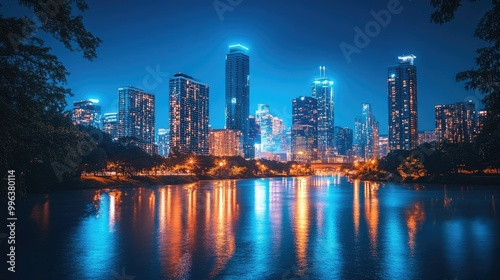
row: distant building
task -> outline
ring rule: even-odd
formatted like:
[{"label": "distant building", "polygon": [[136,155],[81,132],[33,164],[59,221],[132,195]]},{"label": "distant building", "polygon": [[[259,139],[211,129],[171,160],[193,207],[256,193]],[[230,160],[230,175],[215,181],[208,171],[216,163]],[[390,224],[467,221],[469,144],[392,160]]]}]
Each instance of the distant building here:
[{"label": "distant building", "polygon": [[389,152],[389,143],[388,136],[386,135],[382,135],[380,136],[379,137],[379,153],[380,157],[386,157]]},{"label": "distant building", "polygon": [[387,88],[388,92],[389,148],[391,150],[410,150],[416,148],[418,143],[418,123],[417,100],[417,69],[414,63],[415,56],[412,55],[398,57],[400,61],[399,65],[389,67],[388,70]]},{"label": "distant building", "polygon": [[[261,138],[261,130],[260,126],[257,122],[256,117],[250,114],[249,119],[249,141],[250,143],[254,143],[254,150],[256,153],[259,148],[260,150]],[[242,140],[239,142],[243,142],[243,138]]]},{"label": "distant building", "polygon": [[243,135],[243,146],[245,158],[255,158],[255,143],[250,142],[250,128],[249,124],[250,106],[250,60],[248,54],[248,48],[242,45],[238,44],[229,46],[229,52],[226,56],[226,73],[226,92],[225,101],[226,129],[235,129],[240,131]]},{"label": "distant building", "polygon": [[300,97],[292,100],[292,108],[293,114],[292,118],[291,141],[291,157],[292,161],[305,162],[310,162],[317,159],[318,145],[318,135],[317,130],[318,118],[317,99],[310,97]]},{"label": "distant building", "polygon": [[211,130],[209,134],[209,154],[215,156],[243,156],[242,151],[242,146],[240,140],[242,139],[242,135],[239,130],[221,129]]},{"label": "distant building", "polygon": [[167,158],[170,152],[170,136],[169,129],[160,128],[159,130],[158,128],[158,138],[157,142],[158,148],[158,153],[159,155]]},{"label": "distant building", "polygon": [[356,157],[365,160],[371,159],[379,157],[379,123],[375,120],[375,116],[372,115],[371,105],[367,103],[362,103],[362,116],[355,117],[354,153]]},{"label": "distant building", "polygon": [[453,104],[435,106],[435,123],[437,136],[439,142],[446,141],[452,143],[469,143],[473,140],[475,133],[477,123],[476,120],[476,115],[475,104],[471,101],[467,102],[461,102]]},{"label": "distant building", "polygon": [[103,124],[103,131],[111,135],[112,139],[116,141],[118,138],[118,113],[106,113],[105,115],[104,113]]},{"label": "distant building", "polygon": [[270,113],[269,105],[263,104],[258,104],[258,108],[255,115],[255,119],[260,128],[260,148],[259,152],[273,152],[273,117]]},{"label": "distant building", "polygon": [[329,162],[334,155],[334,82],[330,79],[326,77],[326,69],[323,65],[320,69],[320,77],[315,79],[312,85],[312,97],[317,100],[317,112],[318,116],[317,123],[317,134],[318,158],[324,162]]},{"label": "distant building", "polygon": [[339,155],[348,156],[353,147],[353,130],[347,127],[344,128],[337,126],[335,128],[335,146],[336,150]]},{"label": "distant building", "polygon": [[171,78],[169,83],[170,129],[170,146],[171,150],[175,149],[179,152],[184,153],[194,153],[198,155],[208,155],[209,151],[209,145],[208,141],[209,133],[209,86],[200,82],[192,77],[182,73],[177,73]]},{"label": "distant building", "polygon": [[150,154],[156,153],[155,148],[155,96],[140,89],[134,87],[127,86],[118,89],[119,101],[118,110],[118,129],[117,133],[119,138],[124,137],[133,137],[137,138],[137,145]]},{"label": "distant building", "polygon": [[437,135],[435,130],[430,130],[432,131],[419,131],[419,144],[430,143],[437,141]]},{"label": "distant building", "polygon": [[72,122],[78,125],[90,126],[95,127],[101,129],[101,107],[97,105],[98,101],[94,100],[82,100],[80,101],[76,101],[73,103],[74,107],[72,111]]},{"label": "distant building", "polygon": [[484,126],[486,122],[487,116],[487,111],[485,110],[480,110],[479,112],[478,110],[477,118],[476,133],[480,133],[480,132]]}]

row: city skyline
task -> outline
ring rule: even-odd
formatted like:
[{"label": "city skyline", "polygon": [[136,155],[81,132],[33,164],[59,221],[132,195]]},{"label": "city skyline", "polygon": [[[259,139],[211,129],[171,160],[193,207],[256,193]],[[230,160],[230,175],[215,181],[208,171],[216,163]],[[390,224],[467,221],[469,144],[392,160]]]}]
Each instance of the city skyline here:
[{"label": "city skyline", "polygon": [[[486,5],[479,3],[466,7],[467,13],[458,13],[456,21],[443,26],[433,25],[429,19],[432,10],[428,3],[402,2],[402,13],[392,16],[392,21],[375,36],[370,38],[369,44],[353,55],[349,64],[338,45],[344,42],[352,45],[355,34],[354,27],[363,28],[374,19],[370,11],[378,12],[387,8],[387,2],[373,2],[359,9],[357,1],[348,4],[311,2],[308,6],[311,12],[298,19],[291,13],[276,14],[275,10],[281,3],[245,2],[225,14],[222,22],[211,4],[178,3],[174,5],[167,1],[156,6],[143,3],[126,2],[130,9],[117,8],[108,3],[94,3],[86,14],[90,29],[104,40],[97,57],[92,63],[76,59],[79,55],[65,50],[60,46],[54,46],[53,52],[58,55],[71,73],[68,80],[68,85],[76,95],[67,99],[68,110],[74,101],[93,98],[101,99],[103,113],[115,112],[117,103],[116,88],[125,85],[133,85],[157,95],[157,127],[168,127],[168,78],[178,72],[189,73],[210,85],[213,93],[209,99],[212,105],[210,125],[215,128],[224,128],[224,113],[218,110],[224,103],[224,63],[222,59],[229,44],[240,43],[249,46],[252,59],[252,87],[251,112],[260,103],[270,104],[272,114],[284,119],[287,127],[291,127],[291,108],[282,100],[308,94],[310,81],[316,77],[318,65],[327,65],[329,75],[335,80],[336,103],[345,105],[337,108],[335,125],[353,127],[352,121],[356,114],[354,109],[364,102],[371,103],[380,123],[386,123],[385,102],[386,85],[384,71],[395,55],[413,53],[418,57],[419,77],[419,96],[420,130],[429,130],[434,128],[434,105],[459,102],[474,97],[479,110],[478,96],[464,90],[462,84],[455,82],[455,73],[474,67],[474,50],[482,44],[473,37],[473,26],[466,23],[479,20]],[[187,11],[196,13],[205,24],[186,22],[186,28],[197,28],[201,34],[210,34],[203,47],[189,43],[193,35],[180,35],[178,30],[165,30],[160,26],[169,26],[178,19],[185,17]],[[330,34],[323,44],[312,44],[304,38],[318,37],[322,34]],[[304,8],[303,3],[288,3],[291,11],[299,11]],[[151,43],[139,46],[128,40],[129,36],[134,36],[139,41]],[[421,26],[411,35],[402,31]],[[162,34],[176,36],[175,42],[166,39]],[[387,134],[387,128],[381,124],[380,134]],[[122,17],[127,19],[126,24],[117,24]],[[7,2],[4,8],[8,16],[10,6]],[[170,17],[162,16],[165,10],[169,11]],[[194,54],[187,57],[178,53]],[[131,53],[128,48],[138,50]]]}]

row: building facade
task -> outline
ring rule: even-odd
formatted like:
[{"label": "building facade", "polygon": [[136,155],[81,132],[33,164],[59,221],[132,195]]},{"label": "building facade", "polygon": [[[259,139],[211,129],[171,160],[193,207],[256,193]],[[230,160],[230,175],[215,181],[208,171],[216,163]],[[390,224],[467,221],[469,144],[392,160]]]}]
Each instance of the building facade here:
[{"label": "building facade", "polygon": [[326,77],[326,70],[323,65],[320,69],[320,77],[315,79],[312,85],[312,97],[317,100],[317,111],[318,115],[317,124],[317,128],[318,158],[324,162],[329,162],[330,159],[334,157],[334,101],[334,82]]},{"label": "building facade", "polygon": [[240,140],[242,139],[240,130],[220,129],[215,130],[211,130],[209,134],[209,154],[215,156],[242,156],[242,148]]},{"label": "building facade", "polygon": [[133,137],[137,139],[137,145],[148,153],[152,154],[156,153],[155,148],[155,96],[140,89],[128,86],[129,87],[123,87],[118,89],[119,100],[118,109],[118,117],[117,134],[118,138],[125,137]]},{"label": "building facade", "polygon": [[354,153],[357,158],[361,160],[366,160],[380,157],[379,156],[379,124],[372,113],[371,105],[367,103],[362,103],[362,115],[355,118]]},{"label": "building facade", "polygon": [[112,139],[116,141],[118,138],[118,113],[114,112],[116,113],[108,113],[104,114],[103,121],[103,131],[111,135]]},{"label": "building facade", "polygon": [[440,142],[446,141],[452,143],[471,143],[475,134],[477,122],[476,119],[476,115],[475,104],[471,101],[468,102],[461,102],[453,104],[435,106],[435,123],[437,138]]},{"label": "building facade", "polygon": [[160,128],[159,130],[158,128],[158,137],[157,141],[158,149],[158,153],[159,155],[167,158],[170,152],[170,134],[169,129]]},{"label": "building facade", "polygon": [[200,82],[192,77],[182,73],[177,73],[169,80],[169,102],[170,110],[169,114],[170,134],[170,149],[183,153],[194,153],[200,155],[208,155],[209,151],[209,145],[208,141],[209,133],[209,86]]},{"label": "building facade", "polygon": [[94,100],[83,100],[79,101],[75,101],[73,104],[74,106],[72,112],[72,122],[78,125],[91,126],[101,129],[101,107],[97,105],[98,101]]},{"label": "building facade", "polygon": [[353,148],[353,130],[347,127],[344,128],[337,126],[335,128],[335,147],[338,155],[348,156],[350,152]]},{"label": "building facade", "polygon": [[318,157],[318,108],[317,110],[318,103],[317,99],[310,97],[300,97],[292,100],[292,110],[293,114],[292,118],[291,139],[291,160],[301,162],[310,162],[316,160]]},{"label": "building facade", "polygon": [[414,63],[415,56],[412,55],[398,57],[400,61],[399,65],[389,67],[388,70],[387,88],[388,92],[389,150],[410,150],[416,148],[418,144],[418,122],[417,99],[417,69]]},{"label": "building facade", "polygon": [[250,111],[250,60],[248,54],[248,48],[239,44],[229,46],[229,52],[226,56],[225,73],[225,86],[226,90],[225,99],[225,107],[226,129],[238,130],[242,133],[244,154],[245,158],[255,158],[255,150],[254,143],[251,143],[249,135],[250,133],[249,119]]}]

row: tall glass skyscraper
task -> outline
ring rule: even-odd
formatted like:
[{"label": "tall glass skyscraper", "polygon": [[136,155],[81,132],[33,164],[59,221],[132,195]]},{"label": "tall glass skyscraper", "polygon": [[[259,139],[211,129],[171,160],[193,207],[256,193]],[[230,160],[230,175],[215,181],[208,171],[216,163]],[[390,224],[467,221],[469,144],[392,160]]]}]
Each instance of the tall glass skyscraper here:
[{"label": "tall glass skyscraper", "polygon": [[238,44],[229,46],[229,52],[226,56],[226,104],[225,108],[226,124],[226,128],[241,131],[243,139],[243,149],[245,158],[255,158],[255,152],[254,143],[251,143],[249,135],[250,131],[249,125],[250,105],[250,65],[248,53],[248,48],[242,45]]},{"label": "tall glass skyscraper", "polygon": [[355,117],[355,135],[354,139],[355,149],[355,154],[359,159],[363,160],[367,160],[379,157],[379,124],[376,120],[372,113],[371,105],[367,103],[362,103],[362,116]]},{"label": "tall glass skyscraper", "polygon": [[209,151],[209,146],[208,142],[209,134],[209,86],[200,82],[192,77],[182,73],[177,73],[170,79],[169,86],[169,96],[170,116],[169,120],[170,126],[170,151],[176,150],[183,153],[188,153],[192,152],[199,155],[208,155]]},{"label": "tall glass skyscraper", "polygon": [[155,144],[155,96],[137,88],[126,86],[118,89],[119,99],[118,123],[117,132],[119,138],[127,136],[137,138],[137,145],[150,154],[156,153]]},{"label": "tall glass skyscraper", "polygon": [[118,128],[118,113],[106,113],[105,115],[104,113],[103,124],[103,131],[111,135],[113,140],[117,140],[118,138],[118,132],[117,134]]},{"label": "tall glass skyscraper", "polygon": [[399,65],[389,67],[388,70],[387,88],[388,92],[388,105],[389,137],[389,150],[410,150],[417,147],[418,143],[418,124],[417,101],[417,70],[414,64],[415,55],[399,56],[400,61]]},{"label": "tall glass skyscraper", "polygon": [[318,118],[317,99],[310,97],[300,97],[292,100],[292,106],[293,115],[292,119],[291,140],[291,157],[293,161],[304,162],[310,162],[317,159],[318,137],[317,128]]},{"label": "tall glass skyscraper", "polygon": [[333,81],[326,77],[326,69],[323,65],[320,69],[320,77],[315,79],[312,85],[312,95],[317,101],[317,105],[318,121],[317,125],[318,141],[318,158],[324,162],[329,162],[329,159],[335,155],[334,150],[334,96]]}]

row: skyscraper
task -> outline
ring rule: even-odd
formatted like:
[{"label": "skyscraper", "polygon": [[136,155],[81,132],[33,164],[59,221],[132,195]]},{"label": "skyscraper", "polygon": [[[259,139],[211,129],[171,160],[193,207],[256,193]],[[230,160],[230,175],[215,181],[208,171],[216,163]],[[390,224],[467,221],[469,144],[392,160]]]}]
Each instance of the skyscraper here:
[{"label": "skyscraper", "polygon": [[72,111],[72,122],[78,125],[91,126],[101,129],[101,107],[97,105],[98,100],[82,100],[74,102],[74,107]]},{"label": "skyscraper", "polygon": [[250,89],[250,62],[248,54],[248,48],[242,45],[238,44],[229,46],[229,52],[226,56],[226,103],[225,107],[226,123],[226,128],[241,131],[243,139],[243,148],[245,158],[254,158],[255,152],[254,143],[251,143],[249,135]]},{"label": "skyscraper", "polygon": [[317,130],[318,118],[317,99],[310,97],[300,97],[292,100],[292,106],[293,115],[292,119],[291,140],[291,157],[293,161],[306,162],[310,162],[317,159],[318,145],[318,135]]},{"label": "skyscraper", "polygon": [[439,105],[435,106],[435,116],[436,132],[438,141],[447,141],[451,143],[455,143],[472,142],[476,129],[476,115],[475,104],[471,101],[467,102],[462,102],[446,105]]},{"label": "skyscraper", "polygon": [[379,124],[376,120],[372,113],[371,105],[367,103],[362,103],[362,115],[355,118],[355,134],[354,138],[355,150],[355,155],[359,158],[363,160],[371,159],[379,157]]},{"label": "skyscraper", "polygon": [[167,157],[169,155],[170,149],[170,136],[169,129],[160,128],[159,130],[158,128],[158,138],[157,142],[158,148],[158,154],[161,156]]},{"label": "skyscraper", "polygon": [[104,113],[103,124],[103,131],[109,134],[110,134],[114,141],[118,139],[118,113],[106,113],[105,115]]},{"label": "skyscraper", "polygon": [[418,124],[417,101],[417,70],[414,64],[415,55],[399,56],[400,61],[399,65],[388,67],[388,104],[389,136],[389,150],[410,150],[417,147],[418,143]]},{"label": "skyscraper", "polygon": [[182,73],[177,73],[170,79],[169,86],[169,93],[170,116],[169,120],[170,126],[170,146],[171,150],[175,149],[180,152],[184,153],[188,153],[192,152],[201,155],[207,155],[209,151],[208,136],[209,138],[209,86],[200,82],[192,77]]},{"label": "skyscraper", "polygon": [[128,86],[127,87],[118,88],[119,99],[118,126],[117,134],[119,138],[127,136],[137,138],[137,145],[150,154],[156,153],[154,141],[155,141],[155,96],[140,89]]},{"label": "skyscraper", "polygon": [[317,111],[318,115],[317,126],[318,155],[321,160],[328,163],[330,157],[334,156],[334,90],[333,88],[334,82],[326,77],[326,69],[323,65],[320,69],[320,77],[315,79],[312,85],[312,97],[317,100]]},{"label": "skyscraper", "polygon": [[347,127],[344,128],[336,126],[335,129],[335,147],[339,155],[343,155],[345,156],[349,155],[349,150],[352,150],[353,144],[353,130]]},{"label": "skyscraper", "polygon": [[260,137],[261,135],[260,144],[260,151],[265,152],[273,152],[273,116],[270,114],[269,105],[263,104],[258,104],[258,108],[255,115],[256,121],[260,128]]}]

